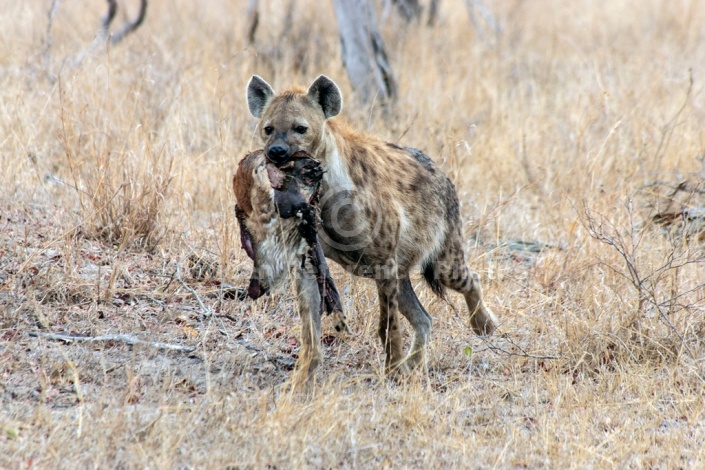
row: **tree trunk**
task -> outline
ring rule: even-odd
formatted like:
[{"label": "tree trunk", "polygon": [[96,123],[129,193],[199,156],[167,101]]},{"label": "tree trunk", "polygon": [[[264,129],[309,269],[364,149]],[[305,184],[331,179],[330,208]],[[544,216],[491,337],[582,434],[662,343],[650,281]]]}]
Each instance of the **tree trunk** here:
[{"label": "tree trunk", "polygon": [[333,0],[340,36],[343,62],[353,88],[363,102],[370,103],[379,96],[385,100],[393,99],[396,94],[396,85],[391,68],[386,55],[383,42],[378,29],[372,4],[370,0]]}]

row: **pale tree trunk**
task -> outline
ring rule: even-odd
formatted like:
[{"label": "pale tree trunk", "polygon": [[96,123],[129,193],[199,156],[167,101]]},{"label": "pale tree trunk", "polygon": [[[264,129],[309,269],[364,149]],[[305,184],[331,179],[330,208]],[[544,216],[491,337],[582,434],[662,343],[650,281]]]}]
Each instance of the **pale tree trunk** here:
[{"label": "pale tree trunk", "polygon": [[370,103],[376,98],[381,98],[385,100],[393,99],[396,94],[396,85],[391,68],[386,55],[383,42],[378,29],[372,4],[370,0],[333,0],[334,7],[340,34],[343,62],[353,88],[364,103]]}]

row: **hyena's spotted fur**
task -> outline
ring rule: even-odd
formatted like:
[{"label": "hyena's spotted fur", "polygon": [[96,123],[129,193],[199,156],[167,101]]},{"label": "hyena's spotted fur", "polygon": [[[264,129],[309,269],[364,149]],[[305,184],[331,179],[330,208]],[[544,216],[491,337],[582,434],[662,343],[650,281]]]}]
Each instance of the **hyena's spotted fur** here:
[{"label": "hyena's spotted fur", "polygon": [[[396,146],[350,128],[341,119],[333,119],[342,109],[342,98],[338,86],[325,76],[319,76],[308,89],[293,87],[277,95],[262,78],[254,76],[249,83],[247,93],[249,109],[259,119],[258,130],[268,158],[275,163],[286,162],[295,151],[305,150],[321,163],[326,171],[322,183],[321,211],[322,225],[319,234],[325,255],[354,274],[374,279],[377,285],[380,305],[379,334],[386,352],[386,364],[389,369],[415,367],[424,362],[425,350],[431,331],[431,318],[414,293],[409,277],[411,269],[419,265],[433,290],[442,296],[445,286],[462,293],[468,305],[472,327],[477,334],[489,334],[497,327],[497,318],[484,304],[478,275],[468,270],[465,261],[459,204],[454,185],[435,163],[420,150]],[[398,320],[398,311],[407,318],[414,330],[414,341],[408,356],[404,357]]]}]

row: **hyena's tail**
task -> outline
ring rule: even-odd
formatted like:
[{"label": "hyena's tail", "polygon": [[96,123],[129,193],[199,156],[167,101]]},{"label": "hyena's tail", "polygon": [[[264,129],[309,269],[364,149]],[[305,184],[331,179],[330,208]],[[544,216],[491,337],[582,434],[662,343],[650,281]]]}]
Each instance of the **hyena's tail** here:
[{"label": "hyena's tail", "polygon": [[446,291],[444,286],[441,281],[439,274],[440,274],[436,268],[436,260],[430,260],[425,262],[422,266],[422,274],[424,278],[428,285],[435,294],[442,299],[446,299],[445,295]]}]

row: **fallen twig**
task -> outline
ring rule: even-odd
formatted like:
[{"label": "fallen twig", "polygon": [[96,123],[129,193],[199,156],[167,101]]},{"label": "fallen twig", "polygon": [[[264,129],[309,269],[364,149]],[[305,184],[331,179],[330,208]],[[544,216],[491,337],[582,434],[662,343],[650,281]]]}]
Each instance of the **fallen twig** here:
[{"label": "fallen twig", "polygon": [[243,345],[246,349],[254,352],[253,357],[257,356],[258,354],[261,355],[265,362],[269,362],[273,364],[277,370],[292,370],[295,365],[296,360],[290,357],[275,355],[271,355],[261,348],[252,344],[248,342],[244,342]]},{"label": "fallen twig", "polygon": [[122,334],[95,336],[97,337],[59,334],[34,331],[29,333],[29,337],[41,337],[52,340],[59,341],[63,341],[68,343],[77,342],[106,342],[110,341],[121,342],[132,346],[137,345],[144,345],[159,349],[171,350],[176,351],[191,352],[197,349],[195,346],[186,346],[166,343],[147,341],[142,340],[132,335]]},{"label": "fallen twig", "polygon": [[205,306],[205,305],[196,291],[185,283],[181,277],[178,263],[174,275],[177,281],[195,297],[201,309],[201,313],[204,317],[208,317],[213,316],[214,312],[210,308]]},{"label": "fallen twig", "polygon": [[521,352],[517,352],[509,351],[493,343],[488,339],[484,337],[480,337],[487,347],[486,349],[497,353],[501,353],[508,356],[516,356],[537,359],[553,360],[560,359],[561,356],[551,355],[539,355],[530,353],[526,351],[509,337],[505,335],[504,338]]},{"label": "fallen twig", "polygon": [[[198,314],[202,312],[198,309],[184,306],[172,305],[168,305],[163,301],[158,300],[151,296],[147,295],[141,295],[143,297],[165,309],[173,309]],[[226,314],[214,314],[215,317],[228,319],[233,322],[237,322],[240,320],[232,315]]]}]

